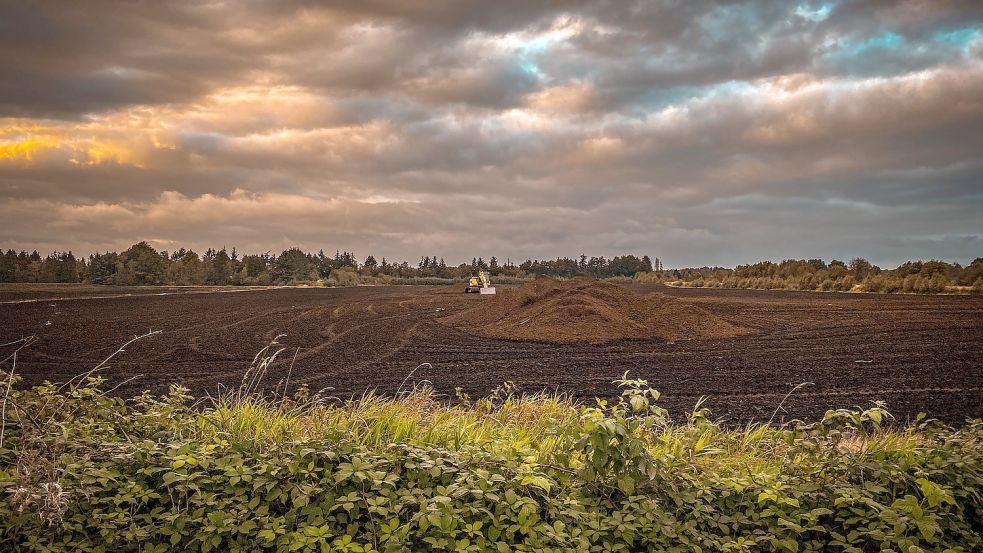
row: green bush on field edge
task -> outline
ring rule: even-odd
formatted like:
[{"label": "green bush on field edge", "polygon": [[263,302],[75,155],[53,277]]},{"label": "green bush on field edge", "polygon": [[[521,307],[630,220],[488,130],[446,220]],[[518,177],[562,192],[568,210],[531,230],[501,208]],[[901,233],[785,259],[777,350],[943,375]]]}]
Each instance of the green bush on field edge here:
[{"label": "green bush on field edge", "polygon": [[779,263],[767,261],[729,269],[718,267],[680,269],[635,273],[632,281],[642,283],[662,283],[674,286],[702,288],[758,289],[890,293],[920,293],[924,294],[955,293],[962,294],[983,293],[983,258],[978,258],[965,267],[939,261],[907,262],[892,270],[884,270],[861,258],[855,258],[848,263],[834,260],[828,264],[820,259],[801,260],[787,259]]},{"label": "green bush on field edge", "polygon": [[881,426],[889,416],[883,408],[829,411],[820,423],[724,429],[697,405],[686,424],[673,424],[645,381],[620,380],[624,393],[617,402],[585,406],[556,395],[515,396],[507,386],[478,401],[461,394],[455,404],[438,401],[430,390],[418,389],[389,400],[370,395],[357,400],[330,403],[302,392],[292,399],[268,400],[243,392],[195,408],[185,390],[176,387],[165,397],[142,396],[126,401],[102,393],[103,380],[96,377],[63,388],[47,385],[18,390],[9,374],[0,383],[6,391],[0,452],[0,549],[7,551],[572,551],[980,551],[983,546],[983,423],[974,420],[957,429],[924,420],[907,427]]}]

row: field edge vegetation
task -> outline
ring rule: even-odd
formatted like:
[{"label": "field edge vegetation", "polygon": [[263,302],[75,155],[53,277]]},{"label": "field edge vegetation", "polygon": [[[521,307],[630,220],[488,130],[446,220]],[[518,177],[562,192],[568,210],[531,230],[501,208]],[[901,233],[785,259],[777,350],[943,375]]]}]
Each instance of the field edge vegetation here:
[{"label": "field edge vegetation", "polygon": [[983,257],[965,266],[941,261],[909,261],[893,269],[883,269],[860,257],[845,261],[814,259],[788,259],[778,263],[768,261],[728,268],[718,267],[666,269],[660,259],[628,254],[608,259],[602,256],[540,260],[528,259],[521,263],[476,257],[469,263],[450,265],[436,256],[423,256],[415,266],[368,255],[362,262],[351,252],[336,252],[333,258],[320,251],[314,255],[292,247],[276,255],[270,253],[241,255],[235,248],[209,249],[202,255],[183,248],[173,252],[159,251],[146,242],[140,242],[121,252],[96,253],[84,259],[69,252],[53,252],[43,258],[37,251],[0,251],[0,283],[83,283],[109,285],[228,286],[306,285],[325,286],[387,285],[447,285],[459,283],[480,270],[488,271],[496,285],[527,282],[542,275],[560,278],[585,277],[625,282],[663,283],[674,286],[819,291],[856,291],[887,293],[983,293]]},{"label": "field edge vegetation", "polygon": [[178,386],[161,398],[146,394],[127,400],[110,396],[97,370],[59,386],[17,387],[17,376],[4,372],[0,469],[0,547],[8,551],[495,551],[978,551],[983,545],[983,423],[976,419],[957,429],[923,418],[908,426],[894,425],[882,405],[828,412],[820,422],[721,427],[698,403],[684,424],[673,423],[648,382],[624,378],[618,382],[624,393],[615,401],[579,404],[560,394],[515,395],[507,384],[487,397],[474,400],[459,392],[457,402],[440,401],[431,389],[415,388],[385,399],[371,394],[344,402],[302,388],[291,397],[256,389],[279,348],[259,354],[237,389],[197,402]]},{"label": "field edge vegetation", "polygon": [[956,294],[983,294],[983,258],[978,258],[965,267],[940,261],[919,261],[907,262],[892,270],[882,269],[861,258],[856,258],[847,263],[835,260],[827,263],[820,259],[804,260],[785,260],[779,263],[767,262],[739,266],[733,269],[714,267],[646,272],[640,272],[634,275],[632,282],[647,283],[659,283],[678,287],[818,291],[891,293]]}]

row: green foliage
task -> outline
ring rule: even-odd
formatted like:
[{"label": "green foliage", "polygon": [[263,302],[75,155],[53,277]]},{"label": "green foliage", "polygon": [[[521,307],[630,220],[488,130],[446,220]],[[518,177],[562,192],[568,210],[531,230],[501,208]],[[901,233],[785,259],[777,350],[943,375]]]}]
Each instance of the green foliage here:
[{"label": "green foliage", "polygon": [[[312,255],[294,247],[275,255],[268,253],[240,257],[235,249],[208,249],[200,259],[195,252],[182,248],[170,254],[156,251],[144,241],[121,253],[90,254],[88,260],[76,259],[72,253],[55,252],[43,259],[40,254],[8,250],[0,255],[0,282],[87,282],[99,284],[238,285],[270,285],[313,284],[337,286],[403,284],[436,285],[458,284],[479,270],[489,270],[495,284],[520,284],[541,276],[567,277],[586,276],[623,284],[635,282],[668,284],[693,287],[876,292],[883,293],[983,293],[983,258],[978,258],[965,267],[940,261],[910,261],[892,270],[883,270],[862,258],[854,258],[848,263],[836,260],[827,263],[820,259],[789,260],[741,265],[733,269],[711,267],[665,270],[658,257],[653,261],[647,256],[624,255],[610,258],[581,255],[579,259],[529,260],[517,265],[510,260],[501,263],[493,256],[487,263],[480,257],[454,267],[435,257],[424,256],[415,268],[406,262],[390,263],[384,258],[380,261],[370,254],[360,266],[353,252],[337,252],[332,259],[321,251]],[[332,276],[336,270],[345,273]]]},{"label": "green foliage", "polygon": [[165,397],[142,396],[126,401],[104,395],[98,377],[60,389],[51,384],[22,390],[14,387],[5,395],[0,465],[0,549],[6,551],[572,551],[979,551],[983,546],[983,422],[974,421],[957,430],[924,420],[905,428],[885,428],[890,415],[882,408],[830,411],[820,423],[721,429],[698,404],[686,425],[674,425],[645,381],[618,380],[624,391],[616,403],[584,406],[556,396],[515,397],[508,386],[478,401],[459,394],[459,404],[440,403],[425,389],[387,399],[371,396],[335,405],[306,397],[269,401],[243,395],[195,408],[183,389],[175,388]]},{"label": "green foliage", "polygon": [[291,248],[281,253],[273,267],[273,281],[282,284],[293,282],[304,282],[314,280],[314,275],[311,260],[308,255],[297,248]]},{"label": "green foliage", "polygon": [[635,282],[654,283],[665,283],[678,286],[695,287],[824,291],[895,293],[980,293],[983,289],[983,258],[978,258],[965,267],[940,261],[907,262],[892,270],[883,270],[862,258],[856,258],[847,263],[835,260],[827,264],[820,259],[800,260],[785,260],[780,263],[764,262],[739,266],[733,269],[710,267],[635,273]]},{"label": "green foliage", "polygon": [[108,252],[102,255],[98,253],[90,255],[87,270],[86,277],[89,282],[96,284],[114,284],[115,280],[119,257],[118,253]]},{"label": "green foliage", "polygon": [[158,285],[164,283],[168,260],[146,242],[141,242],[132,246],[120,255],[115,277],[115,284],[132,285]]},{"label": "green foliage", "polygon": [[232,260],[224,247],[219,251],[212,250],[206,251],[204,258],[204,265],[207,269],[205,283],[211,285],[224,285],[229,284],[232,271]]},{"label": "green foliage", "polygon": [[53,252],[44,259],[40,265],[38,278],[39,282],[79,282],[79,271],[80,267],[84,269],[84,264],[80,264],[71,252]]},{"label": "green foliage", "polygon": [[[527,282],[539,275],[563,277],[579,276],[628,278],[637,273],[662,268],[659,259],[654,263],[646,256],[625,255],[612,258],[581,256],[580,260],[565,258],[541,261],[527,260],[518,266],[507,258],[503,264],[493,255],[487,262],[480,257],[456,266],[449,266],[438,256],[423,256],[415,268],[405,261],[395,263],[369,255],[361,265],[353,252],[337,251],[332,259],[321,251],[313,255],[298,248],[290,248],[277,255],[267,252],[259,255],[251,254],[240,257],[236,249],[207,249],[202,257],[182,247],[173,253],[157,252],[146,242],[140,242],[121,254],[111,252],[90,255],[88,261],[74,258],[73,254],[54,252],[44,259],[36,252],[0,251],[0,282],[78,282],[82,280],[97,284],[141,285],[150,284],[187,285],[268,285],[313,284],[341,286],[364,284],[404,284],[438,285],[459,284],[479,270],[488,270],[497,285]],[[331,277],[333,270],[347,273]]]},{"label": "green foliage", "polygon": [[182,249],[181,251],[175,252],[171,255],[171,262],[167,269],[166,273],[167,277],[166,282],[173,284],[183,286],[201,285],[205,283],[206,273],[206,267],[196,252]]},{"label": "green foliage", "polygon": [[325,283],[330,286],[357,286],[359,282],[358,274],[352,269],[348,267],[345,267],[331,272]]}]

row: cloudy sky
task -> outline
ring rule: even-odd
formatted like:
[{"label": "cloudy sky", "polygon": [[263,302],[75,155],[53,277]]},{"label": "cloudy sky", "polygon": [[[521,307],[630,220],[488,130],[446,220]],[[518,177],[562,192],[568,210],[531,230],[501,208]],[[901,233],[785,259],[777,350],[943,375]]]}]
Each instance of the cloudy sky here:
[{"label": "cloudy sky", "polygon": [[254,253],[296,246],[414,260],[427,253],[458,262],[475,256],[513,258],[635,253],[661,257],[668,266],[741,263],[765,259],[863,256],[889,266],[908,258],[937,258],[965,262],[983,254],[983,3],[977,0],[712,2],[472,0],[234,1],[0,1],[0,247],[91,252],[147,240],[159,248],[231,246]]}]

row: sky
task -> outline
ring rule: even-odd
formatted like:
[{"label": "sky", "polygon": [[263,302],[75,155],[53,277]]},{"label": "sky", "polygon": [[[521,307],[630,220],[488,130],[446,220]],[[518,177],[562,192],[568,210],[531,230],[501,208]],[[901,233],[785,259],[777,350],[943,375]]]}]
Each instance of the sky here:
[{"label": "sky", "polygon": [[633,253],[661,258],[667,267],[739,264],[767,259],[864,257],[888,267],[909,259],[941,259],[965,263],[983,255],[983,2],[952,0],[775,2],[454,0],[50,1],[0,1],[0,248],[82,253],[122,249],[142,239],[163,250],[235,246],[242,252],[337,249],[400,260],[435,254],[454,264],[479,256],[514,260]]}]

